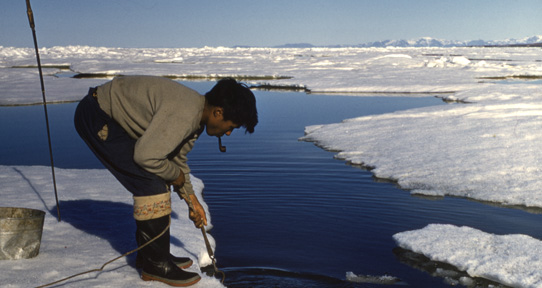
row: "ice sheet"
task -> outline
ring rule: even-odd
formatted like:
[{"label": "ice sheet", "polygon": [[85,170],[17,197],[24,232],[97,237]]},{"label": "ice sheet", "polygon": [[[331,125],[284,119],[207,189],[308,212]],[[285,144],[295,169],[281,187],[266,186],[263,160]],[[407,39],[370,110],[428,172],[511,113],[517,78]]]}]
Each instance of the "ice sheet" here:
[{"label": "ice sheet", "polygon": [[[132,227],[126,224],[133,221],[133,202],[132,197],[107,170],[99,169],[91,170],[55,169],[61,212],[62,221],[58,222],[50,167],[38,166],[0,166],[0,183],[2,198],[1,207],[20,207],[43,210],[46,214],[39,256],[29,259],[0,261],[1,278],[0,287],[34,287],[50,283],[72,275],[94,269],[98,269],[106,262],[136,248],[135,237],[135,221]],[[174,212],[170,229],[172,239],[171,252],[176,255],[193,258],[195,264],[188,270],[195,271],[211,263],[201,233],[188,218],[188,210],[184,202],[172,195],[172,208]],[[138,271],[134,267],[135,261],[134,254],[129,258],[122,258],[110,264],[101,272],[94,272],[71,279],[62,283],[71,287],[149,287],[154,284],[140,280]],[[216,279],[202,274],[202,280],[192,287],[225,287]],[[200,198],[203,184],[198,178],[191,176],[196,192]],[[215,246],[214,239],[209,235],[211,243]]]},{"label": "ice sheet", "polygon": [[[269,84],[281,86],[302,86],[314,93],[338,93],[359,96],[375,93],[384,96],[407,92],[412,97],[435,96],[460,104],[424,108],[346,120],[342,123],[307,127],[304,139],[338,152],[337,157],[372,168],[375,176],[396,180],[401,187],[414,193],[440,196],[451,195],[510,205],[542,208],[540,165],[542,161],[542,107],[540,83],[542,76],[542,50],[538,48],[392,48],[232,48],[218,47],[167,49],[135,49],[77,46],[41,48],[42,62],[45,66],[45,82],[48,101],[54,102],[79,100],[90,86],[99,85],[110,78],[73,79],[65,76],[77,73],[103,74],[109,77],[122,74],[143,74],[167,76],[212,78],[229,76],[244,77],[250,85]],[[540,241],[524,235],[497,236],[465,227],[458,228],[445,225],[431,225],[426,228],[397,234],[395,238],[399,245],[466,270],[474,276],[481,276],[510,285],[525,287],[540,287],[542,279],[539,270]],[[100,264],[119,253],[109,245],[111,238],[100,237],[64,222],[57,223],[52,213],[47,216],[43,252],[37,259],[6,264],[3,284],[20,287],[46,282]],[[17,105],[42,102],[34,51],[28,48],[0,47],[0,105]],[[0,167],[2,194],[10,195],[4,205],[17,205],[23,198],[32,208],[53,209],[44,203],[52,203],[48,167]],[[96,178],[103,189],[123,190],[105,171],[84,171],[60,170],[63,186],[60,190],[78,204],[77,199],[130,204],[125,191],[109,199],[97,192]],[[124,264],[110,272],[86,277],[94,286],[113,281],[116,287],[145,286],[131,266]],[[203,248],[196,230],[177,239],[187,246],[173,248],[179,252],[188,252],[200,261]],[[200,285],[221,287],[214,279],[204,278]],[[98,250],[101,257],[90,257],[87,252]],[[62,265],[51,268],[49,258]],[[181,214],[175,221],[185,221]]]},{"label": "ice sheet", "polygon": [[494,281],[512,287],[542,287],[542,241],[523,235],[496,235],[483,232],[469,227],[439,224],[431,224],[422,229],[395,234],[394,239],[402,247],[427,256],[432,260],[449,263],[468,273],[471,277],[479,277]]}]

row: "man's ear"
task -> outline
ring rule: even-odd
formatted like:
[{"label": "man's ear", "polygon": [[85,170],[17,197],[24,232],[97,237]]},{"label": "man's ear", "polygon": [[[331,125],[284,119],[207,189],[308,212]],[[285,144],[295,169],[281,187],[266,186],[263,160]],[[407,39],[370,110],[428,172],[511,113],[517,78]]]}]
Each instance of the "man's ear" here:
[{"label": "man's ear", "polygon": [[213,112],[213,116],[218,119],[222,120],[223,118],[223,112],[224,112],[222,107],[214,107]]}]

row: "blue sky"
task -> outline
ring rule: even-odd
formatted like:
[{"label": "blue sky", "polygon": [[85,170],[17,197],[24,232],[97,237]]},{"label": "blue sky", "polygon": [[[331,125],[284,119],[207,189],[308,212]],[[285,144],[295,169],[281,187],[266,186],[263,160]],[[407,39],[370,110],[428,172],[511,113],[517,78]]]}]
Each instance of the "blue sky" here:
[{"label": "blue sky", "polygon": [[[272,46],[290,43],[310,43],[315,45],[356,44],[391,39],[410,39],[428,36],[435,38],[451,40],[503,40],[509,38],[522,38],[542,34],[542,1],[537,0],[326,0],[164,0],[31,0],[36,22],[39,47],[82,45],[116,47],[190,47],[243,45],[258,46]],[[33,47],[32,37],[27,18],[25,0],[2,0],[0,12],[0,46]]]}]

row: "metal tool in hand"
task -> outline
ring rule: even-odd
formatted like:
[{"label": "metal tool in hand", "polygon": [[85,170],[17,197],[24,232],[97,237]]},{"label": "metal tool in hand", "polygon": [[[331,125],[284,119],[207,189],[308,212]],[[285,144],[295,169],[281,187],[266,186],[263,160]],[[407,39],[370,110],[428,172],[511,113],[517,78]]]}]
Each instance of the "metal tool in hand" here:
[{"label": "metal tool in hand", "polygon": [[[210,259],[211,259],[212,263],[215,273],[221,274],[222,276],[221,283],[223,283],[225,279],[225,274],[224,272],[219,270],[216,265],[216,260],[210,242],[209,242],[205,228],[206,227],[202,224],[200,228],[204,239],[207,251]],[[180,190],[176,191],[182,199],[184,199],[187,203],[190,209],[195,212],[194,206],[191,199],[186,191],[184,187],[182,187],[182,193]]]}]

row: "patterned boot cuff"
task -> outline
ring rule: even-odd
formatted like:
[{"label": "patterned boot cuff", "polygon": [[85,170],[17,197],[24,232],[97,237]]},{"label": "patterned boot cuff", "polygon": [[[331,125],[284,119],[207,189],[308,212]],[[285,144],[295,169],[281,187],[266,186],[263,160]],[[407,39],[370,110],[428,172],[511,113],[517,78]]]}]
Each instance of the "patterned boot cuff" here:
[{"label": "patterned boot cuff", "polygon": [[171,214],[171,192],[161,194],[148,196],[134,196],[134,219],[141,221],[159,218],[167,215]]}]

